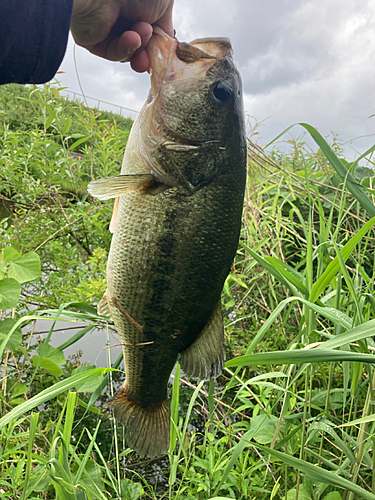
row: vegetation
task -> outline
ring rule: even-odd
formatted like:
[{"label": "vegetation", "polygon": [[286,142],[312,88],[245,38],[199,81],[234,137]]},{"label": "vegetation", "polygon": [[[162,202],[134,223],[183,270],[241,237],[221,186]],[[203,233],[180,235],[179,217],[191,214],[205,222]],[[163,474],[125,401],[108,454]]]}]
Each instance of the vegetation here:
[{"label": "vegetation", "polygon": [[[290,143],[286,153],[274,143],[265,151],[249,139],[249,171],[240,244],[233,269],[226,281],[222,296],[228,359],[223,377],[206,385],[188,380],[176,369],[171,395],[172,404],[171,443],[168,455],[157,460],[143,460],[126,447],[126,433],[99,404],[107,400],[123,377],[120,368],[121,356],[112,363],[108,352],[110,368],[88,366],[64,355],[64,350],[99,327],[106,339],[113,327],[96,313],[95,305],[105,289],[105,264],[110,242],[111,203],[89,199],[85,188],[90,179],[117,174],[131,123],[121,117],[92,110],[60,96],[58,88],[50,86],[26,88],[14,85],[0,87],[0,311],[0,350],[2,377],[0,400],[0,492],[3,498],[26,499],[216,499],[344,500],[375,499],[375,425],[374,394],[375,370],[374,228],[375,218],[372,148],[352,163],[346,162],[336,138],[331,146],[310,125],[302,125],[320,147],[315,153],[308,149],[303,138]],[[76,328],[71,338],[57,347],[50,346],[58,320]],[[51,325],[45,338],[37,337],[38,321],[42,318]]]}]

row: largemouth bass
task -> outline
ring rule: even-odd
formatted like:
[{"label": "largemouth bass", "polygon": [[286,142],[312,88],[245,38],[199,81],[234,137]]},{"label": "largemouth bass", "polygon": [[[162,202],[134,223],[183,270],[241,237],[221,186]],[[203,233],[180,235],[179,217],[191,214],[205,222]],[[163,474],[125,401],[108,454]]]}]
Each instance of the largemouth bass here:
[{"label": "largemouth bass", "polygon": [[240,76],[233,62],[230,41],[224,38],[199,39],[189,43],[180,43],[156,27],[148,48],[151,61],[151,92],[130,133],[120,176],[90,182],[89,192],[100,199],[119,198],[118,209],[111,223],[114,232],[108,259],[107,276],[108,290],[98,306],[98,313],[111,316],[122,341],[126,376],[125,382],[109,403],[116,418],[127,427],[126,444],[143,456],[157,456],[168,450],[170,413],[167,390],[170,375],[177,360],[187,375],[199,379],[209,379],[220,374],[224,364],[224,332],[220,300],[222,288],[235,256],[240,232],[246,173],[246,141]]}]

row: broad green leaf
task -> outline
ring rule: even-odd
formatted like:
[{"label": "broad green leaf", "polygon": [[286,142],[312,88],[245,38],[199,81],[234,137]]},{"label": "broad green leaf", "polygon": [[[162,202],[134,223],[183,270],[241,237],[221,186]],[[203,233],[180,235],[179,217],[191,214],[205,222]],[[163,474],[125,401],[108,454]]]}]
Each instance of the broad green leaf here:
[{"label": "broad green leaf", "polygon": [[[84,468],[84,473],[86,476],[86,482],[92,487],[99,488],[100,491],[103,491],[104,487],[101,469],[97,462],[91,459],[89,459],[86,464]],[[95,440],[96,436],[94,433],[93,440],[93,445]],[[91,451],[89,447],[87,451]],[[77,476],[76,479],[77,482]]]},{"label": "broad green leaf", "polygon": [[83,137],[82,137],[76,141],[70,146],[70,150],[72,151],[76,148],[81,144],[86,141],[90,139],[90,136],[85,136]]},{"label": "broad green leaf", "polygon": [[[22,331],[20,327],[17,327],[14,331],[11,336],[6,343],[5,348],[13,351],[17,349],[21,345],[22,339]],[[17,320],[9,318],[7,318],[0,323],[0,342],[2,342],[8,334],[12,327],[16,324]]]},{"label": "broad green leaf", "polygon": [[22,382],[17,382],[12,388],[11,395],[12,393],[12,398],[14,398],[22,394],[24,394],[28,392],[28,388],[26,384]]},{"label": "broad green leaf", "polygon": [[246,355],[230,360],[225,363],[226,367],[265,365],[273,364],[277,365],[288,364],[294,364],[313,363],[333,361],[360,361],[370,363],[375,363],[375,355],[365,354],[347,351],[327,350],[315,348],[313,349],[303,349],[271,352]]},{"label": "broad green leaf", "polygon": [[277,424],[279,419],[273,415],[269,416],[265,415],[258,415],[251,418],[250,423],[250,430],[255,429],[254,433],[253,438],[256,442],[262,444],[266,444],[271,443],[274,437]]},{"label": "broad green leaf", "polygon": [[6,272],[6,263],[4,261],[0,261],[0,279],[1,279],[5,276]]},{"label": "broad green leaf", "polygon": [[45,129],[48,130],[48,129],[51,125],[53,121],[56,117],[56,114],[54,110],[50,106],[46,105],[46,107],[49,112],[49,114],[45,123]]},{"label": "broad green leaf", "polygon": [[96,317],[98,316],[97,309],[97,308],[87,303],[83,302],[71,302],[73,303],[69,303],[69,307],[75,308],[82,312],[92,315]]},{"label": "broad green leaf", "polygon": [[290,489],[287,493],[287,500],[296,500],[312,500],[310,495],[306,489],[303,485],[303,484],[299,486],[298,491],[298,495],[296,498],[296,488]]},{"label": "broad green leaf", "polygon": [[21,290],[19,283],[15,280],[11,278],[7,278],[0,280],[0,310],[4,310],[16,307],[20,296]]},{"label": "broad green leaf", "polygon": [[107,373],[112,369],[106,368],[98,368],[72,376],[64,380],[60,381],[44,390],[24,403],[17,406],[1,418],[0,419],[0,428],[6,425],[13,420],[23,415],[27,412],[64,392],[68,391],[79,383],[88,381],[98,377],[102,377],[103,374]]},{"label": "broad green leaf", "polygon": [[62,369],[58,366],[59,365],[52,360],[52,359],[44,357],[42,359],[39,364],[40,355],[34,355],[32,358],[32,362],[33,366],[38,366],[38,362],[40,367],[44,369],[53,375],[58,377],[62,375],[63,373]]},{"label": "broad green leaf", "polygon": [[59,365],[64,365],[66,364],[66,360],[64,355],[60,349],[52,346],[45,342],[44,342],[39,345],[38,350],[39,355],[43,358],[47,358],[51,360],[55,363]]},{"label": "broad green leaf", "polygon": [[15,260],[9,265],[8,274],[9,278],[13,278],[21,283],[30,281],[35,279],[41,276],[41,265],[39,256],[34,252],[28,252]]},{"label": "broad green leaf", "polygon": [[342,500],[342,497],[340,493],[336,491],[329,493],[323,497],[323,500]]},{"label": "broad green leaf", "polygon": [[125,478],[121,480],[121,485],[122,499],[127,500],[138,500],[142,496],[144,492],[141,484],[140,483],[136,483],[130,480],[130,479]]},{"label": "broad green leaf", "polygon": [[5,261],[10,262],[11,262],[22,256],[22,254],[18,250],[13,247],[5,247],[3,251],[3,257]]},{"label": "broad green leaf", "polygon": [[70,128],[72,122],[72,118],[70,115],[66,120],[63,127],[62,131],[62,135],[65,136],[68,132]]}]

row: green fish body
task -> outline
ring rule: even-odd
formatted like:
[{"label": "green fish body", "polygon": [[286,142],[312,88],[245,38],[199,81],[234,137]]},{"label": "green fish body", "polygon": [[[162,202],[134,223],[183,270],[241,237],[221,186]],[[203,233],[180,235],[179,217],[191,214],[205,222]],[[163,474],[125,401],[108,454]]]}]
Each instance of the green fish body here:
[{"label": "green fish body", "polygon": [[240,77],[233,63],[229,41],[225,39],[203,39],[187,44],[180,44],[157,29],[149,48],[153,74],[151,78],[153,90],[132,128],[125,154],[120,176],[95,181],[89,185],[90,193],[102,199],[120,197],[107,268],[108,289],[99,306],[99,312],[110,313],[122,341],[126,376],[124,384],[109,403],[117,419],[127,427],[126,443],[141,455],[156,456],[168,450],[169,438],[169,406],[167,391],[170,375],[177,360],[187,375],[200,379],[209,379],[220,374],[224,364],[224,334],[220,303],[221,292],[235,255],[239,238],[246,174],[246,142]]}]

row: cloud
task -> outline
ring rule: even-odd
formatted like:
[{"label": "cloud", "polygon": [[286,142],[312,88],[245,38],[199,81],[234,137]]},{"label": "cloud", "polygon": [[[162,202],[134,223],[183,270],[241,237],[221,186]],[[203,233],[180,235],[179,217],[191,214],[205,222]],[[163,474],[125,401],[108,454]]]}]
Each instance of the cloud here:
[{"label": "cloud", "polygon": [[[336,131],[345,141],[374,132],[375,119],[367,118],[375,112],[375,6],[371,0],[356,2],[349,0],[331,0],[327,2],[283,0],[230,0],[175,0],[174,21],[178,39],[188,41],[198,37],[217,36],[226,36],[231,39],[234,50],[234,57],[242,76],[246,111],[260,121],[268,118],[260,129],[260,141],[266,143],[292,123],[304,121],[316,126],[325,136]],[[78,47],[76,51],[78,70],[83,89],[87,95],[133,109],[140,109],[147,96],[150,77],[132,72],[128,65],[101,60]],[[61,76],[62,83],[78,93],[79,89],[74,67],[71,40],[62,68],[67,72]],[[375,137],[357,142],[360,148],[368,147],[375,141]]]}]

